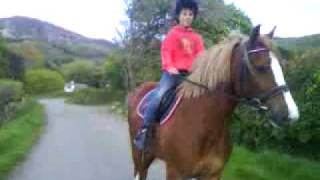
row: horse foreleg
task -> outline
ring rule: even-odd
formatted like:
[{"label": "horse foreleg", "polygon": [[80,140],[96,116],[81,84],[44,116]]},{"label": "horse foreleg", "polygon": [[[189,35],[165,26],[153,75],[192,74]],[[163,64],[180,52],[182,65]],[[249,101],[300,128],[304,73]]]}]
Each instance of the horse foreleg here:
[{"label": "horse foreleg", "polygon": [[133,153],[134,167],[134,172],[135,180],[146,180],[148,172],[148,169],[151,164],[155,158],[152,154],[145,154],[147,155],[143,156],[142,152],[135,149],[133,149]]}]

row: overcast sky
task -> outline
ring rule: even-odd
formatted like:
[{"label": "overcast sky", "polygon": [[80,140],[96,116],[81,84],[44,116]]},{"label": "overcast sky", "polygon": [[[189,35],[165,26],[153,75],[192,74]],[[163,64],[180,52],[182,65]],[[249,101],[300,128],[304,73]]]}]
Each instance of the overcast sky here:
[{"label": "overcast sky", "polygon": [[[116,28],[121,29],[121,20],[125,20],[125,5],[123,0],[2,0],[0,7],[0,18],[14,16],[24,16],[41,19],[89,37],[96,38],[101,38],[111,40],[116,36]],[[262,30],[265,32],[269,31],[273,26],[277,25],[277,31],[275,35],[285,37],[299,36],[320,33],[320,0],[233,0],[224,0],[228,3],[233,3],[242,10],[250,17],[254,24],[262,24]]]},{"label": "overcast sky", "polygon": [[115,28],[121,28],[121,19],[125,19],[125,5],[123,0],[1,0],[0,7],[0,18],[14,16],[25,16],[47,21],[56,25],[61,26],[66,29],[79,33],[88,37],[97,38],[101,38],[111,40],[117,34]]},{"label": "overcast sky", "polygon": [[262,24],[262,30],[266,32],[270,31],[276,24],[277,27],[276,36],[289,37],[301,36],[320,33],[320,0],[224,0],[228,3],[233,3],[239,8],[245,12],[251,19],[254,24]]}]

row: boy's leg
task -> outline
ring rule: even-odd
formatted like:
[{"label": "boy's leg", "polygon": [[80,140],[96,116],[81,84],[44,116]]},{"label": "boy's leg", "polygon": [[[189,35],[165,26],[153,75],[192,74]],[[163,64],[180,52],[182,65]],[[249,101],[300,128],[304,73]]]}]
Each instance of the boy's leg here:
[{"label": "boy's leg", "polygon": [[154,122],[156,120],[157,112],[159,108],[161,100],[165,93],[170,89],[175,87],[177,83],[177,76],[175,75],[171,75],[165,72],[161,75],[161,79],[158,86],[156,90],[156,94],[155,95],[149,103],[145,113],[143,126],[140,131],[136,137],[134,142],[136,146],[140,149],[143,149],[144,147],[147,131],[151,126]]}]

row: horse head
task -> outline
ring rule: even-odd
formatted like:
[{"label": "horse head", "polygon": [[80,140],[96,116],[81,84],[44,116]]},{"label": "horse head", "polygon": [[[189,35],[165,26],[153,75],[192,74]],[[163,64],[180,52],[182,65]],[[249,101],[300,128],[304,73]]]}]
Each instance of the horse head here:
[{"label": "horse head", "polygon": [[260,35],[260,24],[252,30],[251,36],[242,42],[242,55],[241,62],[242,66],[239,77],[241,78],[238,90],[239,96],[256,101],[260,107],[270,110],[272,122],[281,126],[289,123],[298,120],[299,116],[299,112],[296,104],[285,81],[281,65],[281,58],[279,54],[272,44],[272,39],[274,34],[275,28],[267,35]]}]

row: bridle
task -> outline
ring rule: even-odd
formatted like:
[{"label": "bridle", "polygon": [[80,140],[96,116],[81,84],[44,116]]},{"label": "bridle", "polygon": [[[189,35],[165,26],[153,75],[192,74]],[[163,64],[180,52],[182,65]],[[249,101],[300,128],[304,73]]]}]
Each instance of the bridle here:
[{"label": "bridle", "polygon": [[[240,97],[220,90],[220,91],[216,89],[212,90],[208,87],[202,84],[195,82],[192,81],[185,76],[183,76],[183,80],[187,82],[202,88],[206,90],[207,91],[213,91],[217,93],[221,93],[223,94],[230,99],[236,101],[241,104],[247,105],[256,109],[260,111],[265,111],[270,110],[264,104],[268,99],[281,95],[281,93],[287,92],[289,91],[289,87],[287,85],[277,86],[264,93],[260,94],[255,97],[248,97],[250,98],[244,97]],[[240,45],[243,47],[243,54],[242,61],[249,61],[249,55],[254,53],[258,53],[264,51],[270,51],[269,49],[265,48],[259,48],[251,50],[248,51],[244,42]]]}]

